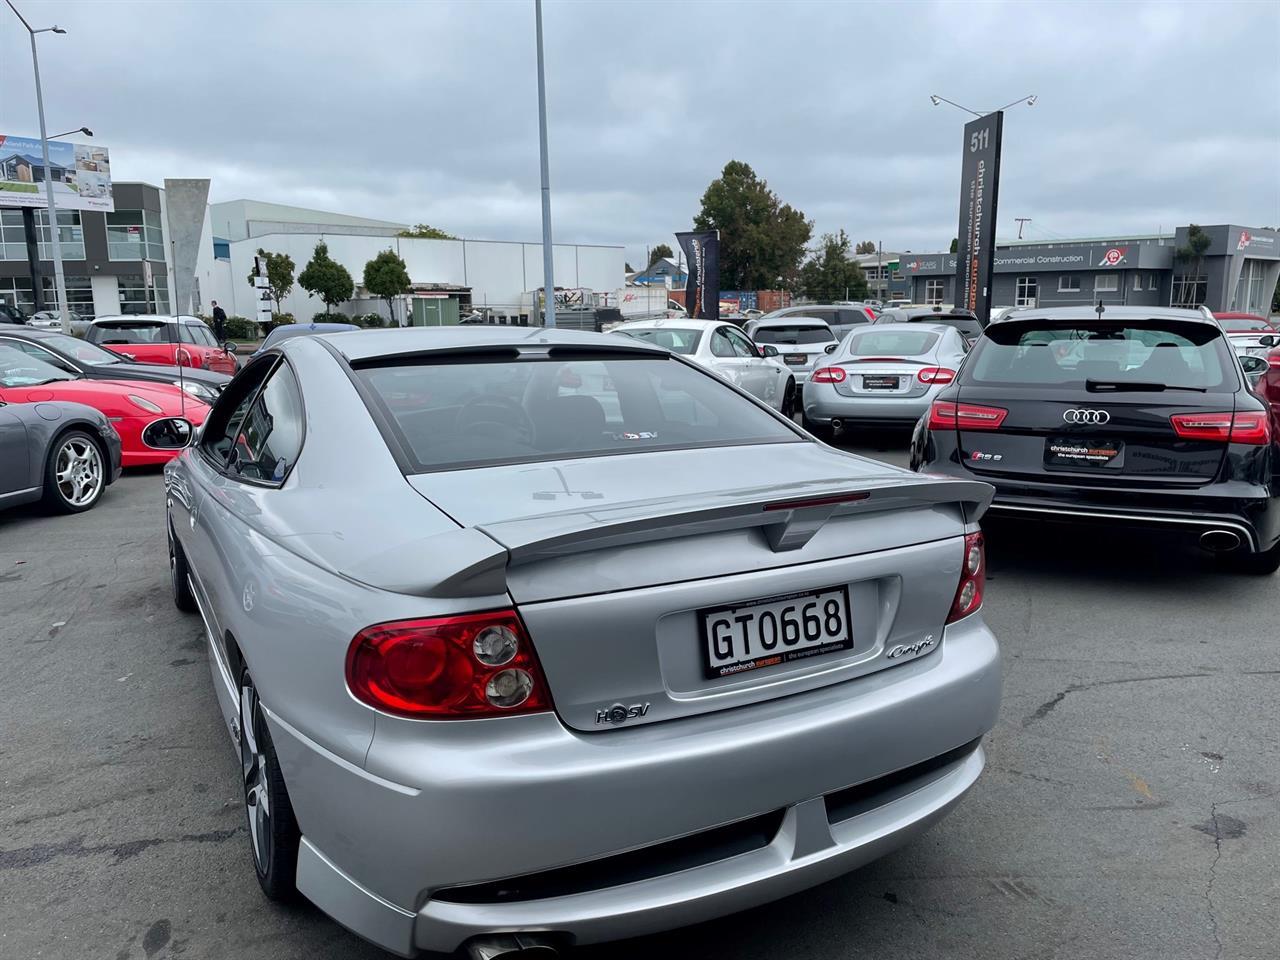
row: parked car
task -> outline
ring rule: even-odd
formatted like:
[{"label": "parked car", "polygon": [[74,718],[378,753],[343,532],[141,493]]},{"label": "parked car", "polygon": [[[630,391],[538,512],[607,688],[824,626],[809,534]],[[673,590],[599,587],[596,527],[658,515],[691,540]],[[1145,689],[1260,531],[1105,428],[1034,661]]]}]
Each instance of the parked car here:
[{"label": "parked car", "polygon": [[5,323],[19,325],[25,325],[28,319],[27,314],[14,306],[4,301],[0,301],[0,323]]},{"label": "parked car", "polygon": [[974,313],[969,310],[953,309],[945,312],[933,311],[912,311],[904,314],[900,311],[891,314],[895,319],[887,322],[921,323],[950,326],[960,332],[969,346],[973,345],[981,334],[984,326]]},{"label": "parked car", "polygon": [[54,512],[74,513],[88,510],[96,504],[107,486],[117,480],[121,467],[121,439],[105,415],[83,404],[67,402],[13,403],[0,399],[0,510],[39,500]]},{"label": "parked car", "polygon": [[0,344],[20,350],[65,370],[93,380],[135,380],[169,384],[179,387],[205,403],[212,403],[231,378],[226,374],[195,368],[129,362],[118,354],[86,341],[57,331],[27,328],[6,330],[0,326]]},{"label": "parked car", "polygon": [[198,318],[187,316],[120,316],[96,319],[86,330],[83,338],[137,362],[196,367],[230,375],[237,371],[235,343],[219,345],[207,325]]},{"label": "parked car", "polygon": [[[1271,345],[1275,342],[1280,342],[1277,329],[1264,317],[1245,313],[1231,312],[1220,312],[1212,314],[1227,334],[1229,341],[1237,353],[1244,355],[1266,356]],[[1271,338],[1265,344],[1263,338]]]},{"label": "parked car", "polygon": [[953,380],[969,348],[963,336],[953,326],[921,323],[868,325],[849,334],[829,357],[824,357],[810,379],[803,398],[805,428],[820,436],[832,430],[846,430],[861,426],[903,426],[913,424],[929,410],[932,400]]},{"label": "parked car", "polygon": [[679,318],[674,320],[659,319],[630,322],[616,328],[613,332],[662,347],[683,356],[713,372],[787,416],[792,416],[797,406],[797,376],[783,363],[779,362],[779,350],[771,345],[758,346],[735,324],[724,321],[708,321]]},{"label": "parked car", "polygon": [[754,343],[760,346],[773,346],[779,351],[782,361],[794,375],[798,384],[802,386],[808,379],[816,364],[838,345],[838,340],[824,321],[814,318],[794,316],[767,320],[748,321],[747,331]]},{"label": "parked car", "polygon": [[1201,546],[1243,570],[1270,573],[1280,567],[1280,492],[1276,487],[1277,451],[1266,405],[1246,387],[1240,362],[1218,323],[1199,311],[1112,305],[1100,317],[1093,307],[1046,308],[1023,312],[987,329],[953,382],[936,400],[917,428],[911,451],[912,467],[934,473],[987,480],[997,487],[992,511],[1020,517],[1039,517],[1083,524],[1142,525],[1193,532]]},{"label": "parked car", "polygon": [[106,415],[119,435],[122,444],[121,463],[125,467],[165,463],[190,441],[194,428],[203,423],[209,406],[175,387],[161,383],[123,380],[90,380],[10,346],[0,345],[0,400],[10,404],[29,403],[40,405],[49,401],[67,401],[91,407]]},{"label": "parked car", "polygon": [[[279,325],[272,329],[255,352],[249,356],[254,357],[277,346],[284,340],[299,336],[307,336],[319,334],[354,331],[362,328],[354,324],[335,322],[313,322],[304,324],[297,323]],[[486,323],[485,318],[479,314],[472,314],[479,319],[464,318],[460,323]]]},{"label": "parked car", "polygon": [[[30,326],[41,329],[61,330],[61,316],[58,310],[44,310],[33,313],[26,323]],[[73,311],[69,315],[72,333],[82,333],[89,323],[89,319]]]},{"label": "parked car", "polygon": [[826,322],[837,338],[841,339],[856,326],[874,322],[877,315],[873,308],[863,305],[847,303],[843,304],[805,304],[783,308],[764,315],[761,319],[772,319],[796,316],[820,319]]},{"label": "parked car", "polygon": [[643,934],[757,906],[858,867],[925,831],[971,788],[985,764],[981,740],[997,720],[1001,680],[999,649],[980,613],[985,572],[979,520],[990,486],[923,476],[828,448],[685,357],[632,337],[503,327],[379,331],[292,339],[248,364],[216,404],[198,441],[164,470],[175,604],[202,613],[216,698],[243,774],[247,851],[268,898],[304,895],[357,934],[399,954],[527,944],[584,944]]}]

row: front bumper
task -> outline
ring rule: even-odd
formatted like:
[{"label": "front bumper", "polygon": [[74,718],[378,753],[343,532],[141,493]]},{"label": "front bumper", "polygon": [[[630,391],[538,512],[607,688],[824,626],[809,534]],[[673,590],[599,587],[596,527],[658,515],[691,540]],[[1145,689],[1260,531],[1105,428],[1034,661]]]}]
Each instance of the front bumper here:
[{"label": "front bumper", "polygon": [[[998,646],[979,615],[948,627],[937,652],[887,671],[759,705],[598,735],[566,729],[553,714],[440,724],[380,722],[363,770],[337,759],[269,712],[273,737],[304,838],[298,865],[298,888],[319,907],[366,939],[405,956],[421,949],[450,952],[475,935],[540,930],[577,943],[607,941],[697,922],[772,900],[858,867],[917,835],[945,814],[975,782],[985,762],[980,748],[949,759],[948,753],[991,730],[998,712],[1001,678]],[[780,824],[767,843],[747,852],[632,880],[625,877],[529,899],[466,897],[467,885],[520,886],[515,879],[593,862],[608,874],[611,857],[747,820],[776,815]],[[857,809],[841,803],[850,785],[867,784],[941,756],[949,762],[922,778],[864,799]]]}]

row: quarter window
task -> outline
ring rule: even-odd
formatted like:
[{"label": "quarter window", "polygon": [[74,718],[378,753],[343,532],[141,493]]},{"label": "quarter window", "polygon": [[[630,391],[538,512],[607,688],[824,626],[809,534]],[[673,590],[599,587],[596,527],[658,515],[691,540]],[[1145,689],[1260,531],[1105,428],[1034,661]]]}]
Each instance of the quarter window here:
[{"label": "quarter window", "polygon": [[1015,306],[1036,307],[1038,300],[1038,279],[1034,277],[1019,277],[1016,281],[1016,289]]},{"label": "quarter window", "polygon": [[724,332],[728,337],[731,343],[735,353],[739,357],[754,358],[760,355],[745,335],[735,329],[725,328]]},{"label": "quarter window", "polygon": [[301,400],[296,380],[287,363],[281,362],[269,379],[240,423],[234,442],[229,466],[233,474],[249,480],[281,483],[296,460],[301,448],[303,425]]},{"label": "quarter window", "polygon": [[710,345],[712,354],[717,357],[727,358],[736,356],[733,344],[729,339],[725,328],[719,328],[713,332]]}]

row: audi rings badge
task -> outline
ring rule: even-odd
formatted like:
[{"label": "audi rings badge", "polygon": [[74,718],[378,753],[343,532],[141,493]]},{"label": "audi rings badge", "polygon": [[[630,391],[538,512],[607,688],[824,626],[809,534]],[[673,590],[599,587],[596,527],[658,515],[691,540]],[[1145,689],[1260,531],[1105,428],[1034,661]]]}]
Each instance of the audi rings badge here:
[{"label": "audi rings badge", "polygon": [[1067,423],[1081,425],[1102,425],[1108,423],[1111,418],[1109,412],[1105,410],[1083,409],[1068,409],[1063,414],[1063,420]]}]

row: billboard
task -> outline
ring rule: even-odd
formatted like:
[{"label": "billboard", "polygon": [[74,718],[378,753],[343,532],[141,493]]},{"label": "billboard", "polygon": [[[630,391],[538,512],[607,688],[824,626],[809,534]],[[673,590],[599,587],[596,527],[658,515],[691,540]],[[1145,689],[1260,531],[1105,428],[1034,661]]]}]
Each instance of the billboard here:
[{"label": "billboard", "polygon": [[[91,210],[114,212],[108,148],[95,145],[49,141],[49,160],[55,205],[59,210]],[[0,207],[23,207],[44,208],[47,203],[44,187],[45,173],[41,139],[0,135]]]},{"label": "billboard", "polygon": [[719,230],[694,232],[682,232],[675,235],[688,260],[688,276],[686,284],[685,305],[690,318],[698,319],[719,320],[720,307],[719,286]]},{"label": "billboard", "polygon": [[983,321],[988,320],[993,267],[1003,112],[998,111],[969,122],[964,128],[964,138],[956,268],[956,307],[973,311]]}]

